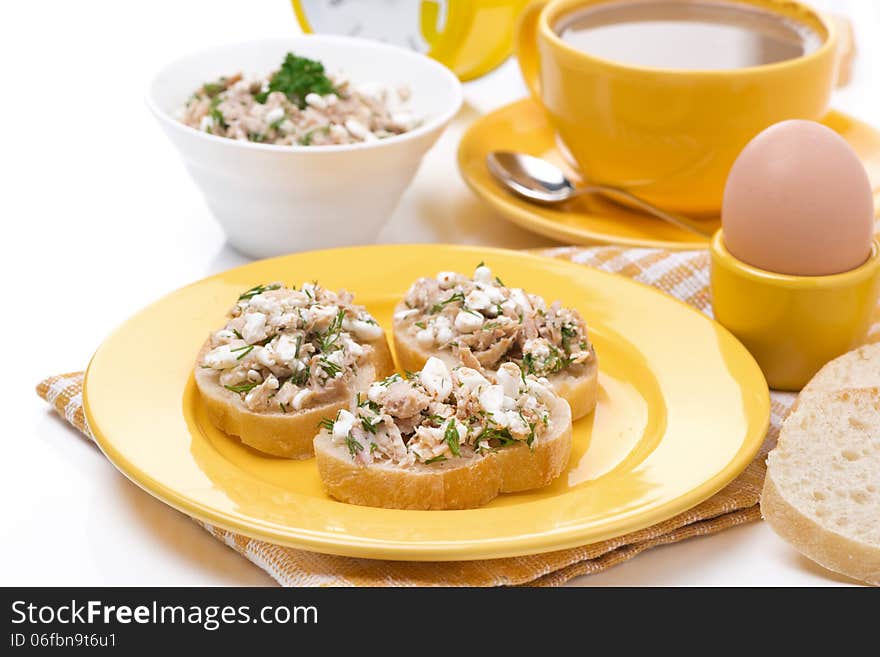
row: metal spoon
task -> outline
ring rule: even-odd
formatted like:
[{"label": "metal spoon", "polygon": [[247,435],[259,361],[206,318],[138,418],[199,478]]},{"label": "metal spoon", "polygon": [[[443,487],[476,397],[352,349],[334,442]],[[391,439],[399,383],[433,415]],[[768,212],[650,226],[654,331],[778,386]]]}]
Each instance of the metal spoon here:
[{"label": "metal spoon", "polygon": [[576,188],[561,169],[543,159],[520,153],[505,151],[493,151],[487,157],[487,167],[496,180],[509,190],[529,201],[545,204],[555,204],[564,202],[585,194],[598,194],[612,198],[618,198],[652,215],[680,228],[707,238],[712,236],[712,232],[691,219],[663,210],[641,199],[625,190],[607,185],[587,184]]}]

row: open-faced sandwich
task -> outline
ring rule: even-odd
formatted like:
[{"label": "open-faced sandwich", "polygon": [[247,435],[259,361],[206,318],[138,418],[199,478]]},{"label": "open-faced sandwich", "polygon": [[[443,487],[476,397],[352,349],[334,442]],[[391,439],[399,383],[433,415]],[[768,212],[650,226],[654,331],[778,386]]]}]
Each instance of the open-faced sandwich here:
[{"label": "open-faced sandwich", "polygon": [[452,368],[459,363],[478,369],[495,370],[505,363],[514,363],[524,374],[547,378],[555,391],[569,402],[574,420],[588,414],[595,408],[597,381],[597,357],[588,337],[584,321],[575,310],[562,307],[558,301],[548,306],[543,298],[518,288],[509,288],[482,263],[476,269],[473,278],[455,272],[441,272],[434,278],[422,278],[416,281],[396,308],[393,323],[393,333],[399,365],[407,370],[419,370],[432,355],[441,358]]},{"label": "open-faced sandwich", "polygon": [[377,507],[412,509],[460,509],[481,506],[503,492],[529,490],[547,485],[567,467],[571,449],[571,412],[568,404],[554,392],[546,379],[524,374],[514,363],[503,363],[496,372],[485,374],[466,366],[449,367],[442,359],[430,357],[421,371],[404,377],[396,374],[372,384],[365,395],[359,395],[351,410],[341,410],[326,419],[314,441],[318,467],[323,484],[330,495],[344,502]]},{"label": "open-faced sandwich", "polygon": [[337,294],[312,283],[304,283],[299,290],[275,283],[255,287],[241,294],[230,311],[227,323],[209,337],[199,353],[195,369],[195,380],[213,424],[225,432],[239,437],[246,444],[268,454],[292,458],[303,458],[313,455],[313,440],[319,420],[348,408],[358,391],[366,390],[370,383],[393,372],[393,363],[383,330],[365,308],[354,304],[352,295],[343,291]]}]

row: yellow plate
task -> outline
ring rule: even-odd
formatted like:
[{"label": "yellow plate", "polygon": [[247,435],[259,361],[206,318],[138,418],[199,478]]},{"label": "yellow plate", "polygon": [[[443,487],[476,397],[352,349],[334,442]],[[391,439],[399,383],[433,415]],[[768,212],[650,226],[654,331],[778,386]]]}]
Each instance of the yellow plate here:
[{"label": "yellow plate", "polygon": [[[393,245],[311,252],[251,263],[182,288],[135,315],[99,347],[86,373],[84,402],[87,419],[102,450],[122,472],[153,495],[185,513],[256,538],[315,551],[363,557],[408,560],[459,560],[517,555],[554,550],[614,537],[662,521],[699,503],[731,481],[753,459],[768,426],[770,394],[756,362],[730,333],[698,312],[657,291],[624,278],[564,261],[504,250],[439,245]],[[552,485],[539,491],[501,496],[482,509],[462,511],[405,511],[361,507],[335,502],[323,493],[314,462],[266,457],[214,429],[203,413],[191,374],[194,357],[208,332],[221,325],[226,311],[244,288],[275,280],[298,284],[315,278],[330,289],[347,288],[387,327],[395,304],[415,278],[445,270],[469,271],[483,259],[507,282],[577,308],[586,319],[599,354],[601,390],[596,414],[576,423],[570,468]]]},{"label": "yellow plate", "polygon": [[[557,146],[554,135],[542,109],[530,99],[523,99],[483,116],[472,124],[461,139],[458,154],[459,168],[464,179],[474,192],[491,205],[501,216],[526,229],[569,244],[612,244],[673,249],[708,248],[709,238],[702,238],[661,221],[596,196],[581,197],[562,206],[546,207],[524,201],[503,190],[492,178],[486,167],[486,157],[492,150],[513,150],[545,158],[563,168],[574,182],[579,180],[579,174],[569,165]],[[857,152],[865,165],[875,193],[875,206],[880,207],[880,133],[872,127],[840,112],[831,111],[823,122],[844,137]],[[705,224],[712,232],[720,226],[719,219],[706,219]]]}]

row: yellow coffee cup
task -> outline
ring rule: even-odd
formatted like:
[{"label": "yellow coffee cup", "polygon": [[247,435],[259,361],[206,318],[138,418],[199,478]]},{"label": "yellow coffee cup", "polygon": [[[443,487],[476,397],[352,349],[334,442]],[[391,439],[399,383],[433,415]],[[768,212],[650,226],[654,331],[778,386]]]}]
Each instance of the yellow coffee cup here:
[{"label": "yellow coffee cup", "polygon": [[836,77],[838,36],[834,25],[804,4],[788,0],[725,0],[729,4],[764,10],[808,29],[822,41],[815,50],[794,58],[756,66],[711,70],[636,66],[594,56],[565,42],[555,30],[563,18],[602,5],[630,3],[634,0],[540,0],[528,6],[521,17],[515,46],[521,70],[534,98],[544,107],[562,146],[588,180],[626,188],[659,206],[697,216],[719,214],[726,176],[737,155],[751,138],[775,122],[795,118],[818,120],[826,113]]}]

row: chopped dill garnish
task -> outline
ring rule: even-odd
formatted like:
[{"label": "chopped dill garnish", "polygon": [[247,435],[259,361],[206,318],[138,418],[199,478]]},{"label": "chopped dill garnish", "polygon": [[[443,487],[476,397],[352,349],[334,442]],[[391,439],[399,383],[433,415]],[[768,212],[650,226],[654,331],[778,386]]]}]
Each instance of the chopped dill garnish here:
[{"label": "chopped dill garnish", "polygon": [[448,458],[444,455],[440,455],[426,460],[425,459],[424,464],[430,464],[438,462],[446,461],[447,459]]},{"label": "chopped dill garnish", "polygon": [[456,456],[460,456],[460,443],[459,434],[457,430],[456,424],[454,419],[451,419],[448,424],[444,434],[444,438],[452,453]]},{"label": "chopped dill garnish", "polygon": [[357,451],[363,451],[363,446],[349,433],[345,439],[345,443],[347,447],[352,458],[355,458]]},{"label": "chopped dill garnish", "polygon": [[271,284],[255,286],[241,294],[238,299],[240,301],[252,299],[254,297],[267,291],[280,289],[281,288],[280,284],[274,283]]},{"label": "chopped dill garnish", "polygon": [[335,422],[332,418],[323,418],[318,424],[317,426],[319,429],[322,428],[332,432]]},{"label": "chopped dill garnish", "polygon": [[249,392],[259,384],[252,382],[242,384],[234,385],[226,385],[224,386],[226,389],[239,394]]},{"label": "chopped dill garnish", "polygon": [[452,303],[464,303],[465,299],[463,292],[456,292],[446,299],[433,305],[429,311],[430,314],[435,314],[442,311],[446,306]]},{"label": "chopped dill garnish", "polygon": [[230,352],[242,352],[236,357],[236,361],[240,361],[246,356],[254,349],[255,345],[248,345],[234,349],[231,349]]}]

